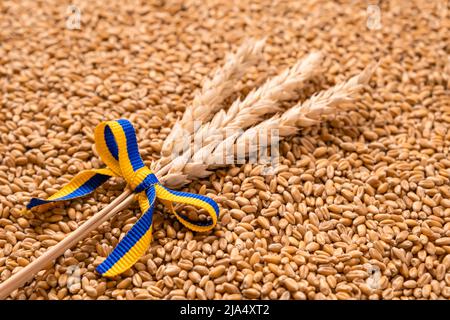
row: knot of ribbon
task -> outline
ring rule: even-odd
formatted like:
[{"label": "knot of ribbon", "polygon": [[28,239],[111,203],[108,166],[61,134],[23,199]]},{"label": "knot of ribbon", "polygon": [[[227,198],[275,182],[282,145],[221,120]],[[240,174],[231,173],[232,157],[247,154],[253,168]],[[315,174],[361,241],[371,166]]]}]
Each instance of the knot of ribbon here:
[{"label": "knot of ribbon", "polygon": [[[111,277],[119,274],[125,271],[135,264],[140,257],[144,254],[150,245],[152,233],[152,217],[156,198],[166,205],[181,223],[186,227],[194,231],[203,232],[211,230],[217,223],[219,208],[215,201],[205,196],[171,190],[160,184],[156,176],[144,163],[139,153],[135,131],[132,125],[128,120],[121,119],[116,121],[108,121],[100,123],[95,130],[95,144],[99,155],[107,167],[100,169],[85,170],[76,175],[73,179],[60,190],[47,199],[32,198],[26,208],[30,209],[54,202],[68,200],[84,196],[92,192],[111,177],[123,177],[136,195],[142,214],[136,223],[118,244],[109,256],[97,267],[97,271],[104,276]],[[204,221],[195,221],[182,214],[175,211],[171,202],[184,203],[205,209],[212,219]]]}]

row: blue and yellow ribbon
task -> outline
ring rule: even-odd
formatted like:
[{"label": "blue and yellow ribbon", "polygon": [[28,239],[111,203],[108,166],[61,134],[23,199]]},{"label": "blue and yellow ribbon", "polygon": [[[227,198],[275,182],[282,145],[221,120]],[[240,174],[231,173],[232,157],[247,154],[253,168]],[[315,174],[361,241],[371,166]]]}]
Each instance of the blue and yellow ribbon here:
[{"label": "blue and yellow ribbon", "polygon": [[[132,228],[119,243],[106,260],[97,267],[97,271],[104,276],[111,277],[119,274],[130,268],[147,250],[151,241],[152,227],[152,219],[155,200],[158,199],[168,206],[177,219],[186,227],[194,231],[203,232],[211,230],[217,223],[219,208],[215,201],[205,196],[171,190],[160,184],[156,176],[144,163],[139,153],[135,131],[131,123],[127,120],[122,120],[102,122],[95,128],[95,142],[97,150],[107,168],[82,171],[77,175],[64,187],[46,200],[32,198],[27,208],[43,207],[54,202],[73,199],[89,194],[111,177],[116,176],[122,176],[136,195],[143,214]],[[172,202],[188,204],[205,209],[212,219],[205,221],[193,221],[186,216],[176,212],[173,208]]]}]

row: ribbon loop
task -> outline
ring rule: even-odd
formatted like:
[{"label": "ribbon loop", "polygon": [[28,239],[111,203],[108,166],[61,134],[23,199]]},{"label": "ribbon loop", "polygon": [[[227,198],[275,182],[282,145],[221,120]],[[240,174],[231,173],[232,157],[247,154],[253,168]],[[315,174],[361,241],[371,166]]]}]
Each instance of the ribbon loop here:
[{"label": "ribbon loop", "polygon": [[[132,228],[124,237],[105,261],[97,267],[97,271],[105,276],[111,277],[119,274],[130,268],[147,250],[151,242],[152,226],[152,220],[155,200],[159,199],[166,204],[178,220],[186,227],[194,231],[203,232],[211,230],[216,225],[219,211],[218,205],[211,199],[205,196],[171,190],[161,185],[156,176],[144,163],[139,153],[135,130],[129,120],[122,119],[115,121],[108,121],[100,123],[95,130],[95,144],[100,157],[108,168],[82,171],[60,190],[46,200],[34,198],[28,203],[27,208],[43,207],[48,203],[72,199],[86,195],[92,192],[112,176],[122,176],[136,195],[143,214]],[[193,205],[203,209],[208,213],[211,219],[207,221],[192,221],[186,216],[173,210],[172,202],[176,202]]]}]

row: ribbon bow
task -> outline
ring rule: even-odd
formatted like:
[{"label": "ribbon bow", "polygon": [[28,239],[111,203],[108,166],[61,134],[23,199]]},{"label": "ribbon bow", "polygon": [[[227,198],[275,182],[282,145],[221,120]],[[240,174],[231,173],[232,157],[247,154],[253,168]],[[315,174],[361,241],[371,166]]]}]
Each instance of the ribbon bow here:
[{"label": "ribbon bow", "polygon": [[[45,205],[49,203],[77,198],[89,194],[111,177],[122,176],[136,195],[142,212],[142,216],[120,242],[109,256],[97,267],[97,271],[104,276],[111,277],[119,274],[130,268],[147,250],[151,241],[152,227],[152,221],[155,199],[157,198],[167,205],[179,221],[186,227],[194,231],[204,232],[210,230],[216,225],[219,211],[218,205],[211,199],[201,195],[171,190],[161,185],[155,175],[144,163],[139,153],[135,131],[131,123],[127,120],[122,119],[115,121],[108,121],[100,123],[95,130],[95,142],[97,150],[107,168],[88,170],[82,171],[60,190],[46,200],[33,198],[27,206],[28,209]],[[209,214],[211,219],[207,221],[192,221],[188,217],[174,211],[172,201],[196,206],[205,209]]]}]

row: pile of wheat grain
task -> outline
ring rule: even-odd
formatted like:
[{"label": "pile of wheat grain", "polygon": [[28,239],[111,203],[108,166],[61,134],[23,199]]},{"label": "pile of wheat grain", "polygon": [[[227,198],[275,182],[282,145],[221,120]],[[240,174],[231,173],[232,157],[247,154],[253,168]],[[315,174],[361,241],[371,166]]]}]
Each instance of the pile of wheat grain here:
[{"label": "pile of wheat grain", "polygon": [[93,129],[100,121],[128,117],[137,128],[139,147],[147,164],[157,160],[172,126],[194,99],[201,82],[225,61],[225,54],[236,49],[245,39],[267,37],[263,61],[248,70],[236,85],[237,93],[221,103],[227,106],[312,51],[325,53],[319,76],[302,87],[296,100],[281,103],[286,108],[303,101],[313,93],[329,87],[360,72],[370,61],[381,61],[368,89],[346,111],[302,131],[280,144],[281,164],[274,176],[261,175],[261,166],[249,164],[217,170],[210,177],[190,183],[185,190],[213,196],[221,206],[220,223],[210,234],[195,234],[185,229],[160,206],[155,216],[154,240],[147,254],[130,270],[116,279],[103,279],[93,270],[138,219],[139,209],[134,206],[104,225],[42,272],[31,283],[10,295],[12,299],[419,299],[450,299],[450,123],[448,27],[448,1],[390,1],[368,11],[366,3],[341,4],[327,1],[162,1],[80,2],[81,30],[67,30],[67,2],[4,1],[0,2],[0,84],[1,91],[0,126],[0,282],[51,247],[110,202],[125,186],[119,179],[107,183],[94,194],[43,214],[20,213],[30,196],[48,197],[80,170],[102,166],[93,148]]}]

